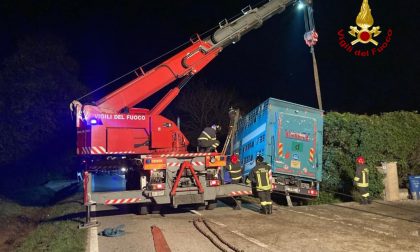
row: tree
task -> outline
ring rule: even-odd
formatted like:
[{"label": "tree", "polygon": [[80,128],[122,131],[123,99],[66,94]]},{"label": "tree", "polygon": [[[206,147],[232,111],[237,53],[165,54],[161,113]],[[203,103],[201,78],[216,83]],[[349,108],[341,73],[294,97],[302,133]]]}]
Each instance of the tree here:
[{"label": "tree", "polygon": [[324,118],[323,177],[322,188],[332,191],[339,191],[349,193],[352,188],[352,178],[354,177],[355,165],[355,158],[360,155],[364,156],[370,169],[370,191],[373,196],[379,196],[382,192],[383,187],[382,182],[382,175],[378,173],[376,167],[380,166],[382,162],[397,161],[398,167],[398,172],[400,185],[404,185],[408,174],[412,174],[419,171],[417,164],[420,150],[419,148],[420,130],[420,115],[416,112],[397,111],[375,115],[358,115],[347,113],[342,113],[331,112],[326,114]]},{"label": "tree", "polygon": [[417,146],[411,155],[408,162],[411,168],[412,169],[407,172],[411,175],[419,175],[420,173],[420,144],[419,142]]},{"label": "tree", "polygon": [[69,135],[74,131],[69,112],[69,103],[87,90],[78,80],[78,63],[69,56],[63,42],[53,36],[43,34],[39,36],[28,37],[18,42],[17,51],[4,61],[0,73],[0,94],[2,98],[0,104],[0,110],[2,117],[0,124],[0,166],[3,167],[24,160],[31,156],[32,164],[39,160],[33,159],[32,154],[40,150],[51,155],[58,146],[63,146],[68,140]]},{"label": "tree", "polygon": [[204,128],[213,124],[218,124],[222,126],[222,131],[218,138],[223,140],[226,136],[228,132],[229,119],[228,112],[230,107],[241,107],[234,90],[225,88],[221,88],[216,85],[212,85],[204,81],[199,81],[194,83],[191,83],[181,92],[174,105],[177,115],[182,119],[181,128],[193,147],[197,145],[196,139]]}]

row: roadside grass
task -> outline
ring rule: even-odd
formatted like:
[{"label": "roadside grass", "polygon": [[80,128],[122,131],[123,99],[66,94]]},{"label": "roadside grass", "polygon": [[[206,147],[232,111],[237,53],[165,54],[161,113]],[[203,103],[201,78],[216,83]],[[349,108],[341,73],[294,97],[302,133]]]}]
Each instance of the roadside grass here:
[{"label": "roadside grass", "polygon": [[3,227],[0,231],[0,251],[11,251],[18,246],[23,241],[25,236],[33,229],[40,218],[39,216],[41,208],[37,207],[26,207],[19,204],[15,202],[5,198],[2,195],[0,198],[0,224],[1,222]]},{"label": "roadside grass", "polygon": [[29,213],[38,209],[40,208],[35,207],[25,207],[18,204],[14,202],[1,197],[0,198],[0,219],[3,223],[3,220],[23,215],[28,215]]},{"label": "roadside grass", "polygon": [[342,202],[341,200],[335,197],[333,193],[326,192],[320,191],[319,196],[318,198],[314,200],[308,201],[308,205],[320,205],[325,204],[338,203]]},{"label": "roadside grass", "polygon": [[85,251],[86,243],[86,230],[82,230],[78,229],[78,226],[83,220],[84,207],[81,203],[82,195],[79,193],[59,202],[52,206],[45,208],[45,212],[44,217],[36,227],[25,239],[22,244],[18,247],[16,251]]}]

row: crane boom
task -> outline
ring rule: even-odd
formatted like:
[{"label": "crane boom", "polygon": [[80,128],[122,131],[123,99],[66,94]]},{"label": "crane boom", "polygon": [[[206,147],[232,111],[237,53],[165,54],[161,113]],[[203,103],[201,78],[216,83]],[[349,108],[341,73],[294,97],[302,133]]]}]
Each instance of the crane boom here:
[{"label": "crane boom", "polygon": [[258,28],[262,25],[264,21],[276,14],[284,11],[287,6],[297,1],[295,0],[272,0],[258,8],[247,7],[241,10],[243,15],[229,23],[226,19],[219,23],[219,28],[211,35],[204,39],[198,38],[188,47],[144,74],[131,81],[125,85],[96,102],[97,107],[104,111],[117,113],[126,108],[131,108],[141,102],[177,79],[190,75],[194,75],[206,66],[210,62],[227,46],[240,40],[241,37],[250,31]]},{"label": "crane boom", "polygon": [[[141,74],[131,81],[92,104],[85,104],[75,101],[71,104],[77,115],[76,125],[77,129],[77,154],[82,155],[97,155],[132,154],[169,153],[167,152],[183,153],[187,152],[189,141],[179,129],[174,122],[160,115],[163,110],[176,98],[180,90],[191,77],[201,70],[215,58],[225,47],[240,40],[242,36],[253,30],[258,28],[268,19],[274,15],[282,12],[298,0],[271,0],[256,8],[247,7],[242,10],[242,15],[232,20],[223,20],[215,31],[203,39],[198,36],[190,41],[191,43],[147,72],[140,69]],[[177,86],[171,89],[152,109],[136,108],[135,106],[166,86],[181,78],[184,80]]]}]

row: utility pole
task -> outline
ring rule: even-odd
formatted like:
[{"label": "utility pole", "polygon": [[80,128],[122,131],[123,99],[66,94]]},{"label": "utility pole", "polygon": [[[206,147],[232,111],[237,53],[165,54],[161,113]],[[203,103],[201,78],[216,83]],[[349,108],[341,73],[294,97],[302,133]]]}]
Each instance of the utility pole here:
[{"label": "utility pole", "polygon": [[316,58],[314,49],[314,45],[317,43],[318,39],[318,35],[315,30],[315,25],[313,15],[312,0],[307,0],[305,6],[304,16],[305,22],[305,28],[306,32],[304,36],[305,41],[306,43],[310,48],[310,53],[312,54],[313,68],[315,84],[317,98],[318,104],[319,109],[323,110],[321,93],[319,76]]}]

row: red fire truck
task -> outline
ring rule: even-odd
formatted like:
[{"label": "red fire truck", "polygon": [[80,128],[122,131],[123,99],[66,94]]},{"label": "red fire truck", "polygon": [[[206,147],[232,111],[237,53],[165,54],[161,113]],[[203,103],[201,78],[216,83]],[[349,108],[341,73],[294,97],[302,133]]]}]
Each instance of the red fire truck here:
[{"label": "red fire truck", "polygon": [[[225,184],[219,175],[218,168],[226,165],[226,157],[220,153],[193,153],[186,151],[189,142],[174,122],[164,117],[160,114],[178,94],[185,83],[215,58],[225,47],[240,40],[243,35],[261,26],[263,22],[296,2],[291,0],[272,0],[257,8],[247,7],[242,10],[242,15],[234,20],[223,20],[211,35],[203,39],[197,35],[186,48],[148,71],[141,68],[135,71],[136,75],[131,81],[97,101],[89,104],[83,104],[78,101],[73,101],[71,106],[76,115],[77,137],[77,154],[86,159],[86,170],[84,174],[84,201],[87,211],[85,227],[93,225],[90,218],[91,205],[100,204],[110,205],[125,204],[138,204],[140,214],[146,214],[151,206],[169,204],[175,207],[187,204],[197,204],[212,210],[216,205],[217,199],[227,197],[238,196],[252,193],[250,188],[240,184]],[[125,190],[112,192],[96,192],[92,190],[92,175],[96,170],[122,169],[126,171],[127,186]],[[180,84],[171,89],[151,110],[133,107],[178,79]]]}]

